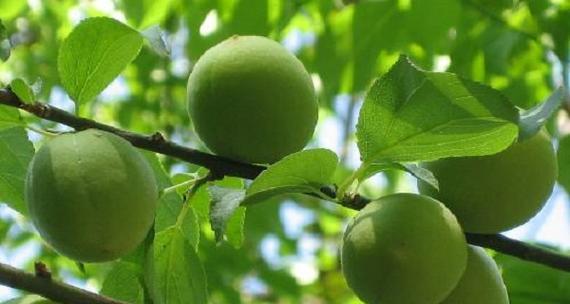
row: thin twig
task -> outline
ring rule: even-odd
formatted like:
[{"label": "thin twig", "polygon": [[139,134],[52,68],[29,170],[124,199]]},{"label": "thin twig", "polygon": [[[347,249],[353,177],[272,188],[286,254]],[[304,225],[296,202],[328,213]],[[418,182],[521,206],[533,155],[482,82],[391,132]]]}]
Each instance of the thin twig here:
[{"label": "thin twig", "polygon": [[21,290],[24,290],[44,297],[59,303],[70,304],[129,304],[125,302],[116,300],[91,292],[54,280],[49,277],[31,274],[8,265],[0,263],[0,284]]}]

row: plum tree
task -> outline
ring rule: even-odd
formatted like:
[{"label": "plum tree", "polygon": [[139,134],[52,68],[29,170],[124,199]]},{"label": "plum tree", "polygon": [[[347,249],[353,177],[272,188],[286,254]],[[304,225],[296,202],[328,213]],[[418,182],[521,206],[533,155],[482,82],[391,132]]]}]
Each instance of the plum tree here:
[{"label": "plum tree", "polygon": [[496,264],[492,258],[486,254],[484,249],[470,245],[468,248],[468,260],[466,269],[462,277],[452,293],[440,304],[508,304],[509,302],[507,291],[498,268]]},{"label": "plum tree", "polygon": [[188,80],[188,109],[196,132],[207,147],[216,154],[237,160],[254,163],[273,163],[284,156],[302,149],[312,137],[318,116],[318,106],[311,78],[300,61],[277,42],[264,37],[254,36],[233,36],[208,50],[197,62]]},{"label": "plum tree", "polygon": [[419,192],[433,197],[444,203],[457,217],[465,231],[475,233],[496,233],[510,229],[527,221],[540,210],[552,191],[558,172],[555,152],[549,138],[543,131],[528,139],[514,144],[505,150],[493,155],[477,157],[450,158],[428,163],[424,165],[427,169],[431,170],[439,182],[439,191],[424,182],[418,182]]},{"label": "plum tree", "polygon": [[467,258],[467,245],[461,229],[454,215],[441,203],[426,196],[404,193],[387,196],[370,203],[358,213],[348,226],[343,237],[341,257],[342,270],[348,284],[358,297],[367,303],[400,304],[439,304],[452,290],[465,270]]},{"label": "plum tree", "polygon": [[31,219],[42,237],[60,253],[78,261],[87,262],[98,262],[116,259],[132,250],[143,241],[153,222],[158,193],[156,182],[151,168],[144,157],[127,141],[111,133],[91,129],[77,133],[60,135],[42,146],[37,152],[29,166],[26,182],[26,199]]}]

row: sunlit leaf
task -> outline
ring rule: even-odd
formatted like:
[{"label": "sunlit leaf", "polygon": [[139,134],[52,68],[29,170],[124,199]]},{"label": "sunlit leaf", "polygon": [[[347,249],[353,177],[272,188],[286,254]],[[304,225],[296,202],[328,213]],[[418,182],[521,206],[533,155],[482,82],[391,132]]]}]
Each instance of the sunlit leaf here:
[{"label": "sunlit leaf", "polygon": [[78,104],[82,104],[93,99],[118,76],[121,72],[138,54],[142,46],[143,40],[139,32],[113,19],[104,17],[87,18],[79,24],[64,41],[59,51],[58,62],[58,69],[61,82],[73,100]]},{"label": "sunlit leaf", "polygon": [[338,159],[335,153],[326,149],[314,149],[298,152],[290,155],[272,165],[258,176],[246,191],[246,198],[243,204],[249,204],[262,201],[276,195],[287,193],[301,193],[305,192],[318,193],[321,187],[331,183],[331,179],[337,167]]},{"label": "sunlit leaf", "polygon": [[508,147],[516,138],[518,117],[515,107],[498,92],[488,87],[459,77],[450,73],[439,73],[422,71],[413,65],[406,56],[402,56],[389,72],[377,80],[369,92],[360,113],[357,128],[358,146],[365,166],[374,162],[405,162],[424,161],[447,157],[486,155],[496,153]]}]

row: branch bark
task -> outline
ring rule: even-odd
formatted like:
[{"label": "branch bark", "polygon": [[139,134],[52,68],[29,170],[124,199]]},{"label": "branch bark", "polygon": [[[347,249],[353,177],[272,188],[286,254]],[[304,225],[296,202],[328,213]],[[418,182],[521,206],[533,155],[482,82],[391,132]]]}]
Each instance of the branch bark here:
[{"label": "branch bark", "polygon": [[0,284],[21,290],[23,290],[40,295],[46,298],[60,303],[79,304],[129,304],[125,302],[116,300],[91,292],[60,282],[53,280],[48,277],[44,277],[28,273],[8,265],[0,263]]},{"label": "branch bark", "polygon": [[[176,158],[180,160],[208,168],[216,176],[230,176],[253,179],[259,175],[266,167],[238,162],[185,147],[167,140],[159,133],[151,135],[143,135],[100,123],[92,120],[75,116],[65,111],[49,105],[40,103],[27,104],[18,99],[14,93],[6,89],[0,89],[0,104],[20,109],[43,119],[63,124],[79,130],[94,128],[114,133],[124,138],[137,147]],[[528,261],[537,263],[561,270],[570,272],[570,257],[550,250],[508,238],[500,234],[486,235],[466,233],[466,237],[469,243],[488,248]],[[0,284],[40,294],[48,297],[48,294],[40,293],[35,286],[37,278],[26,276],[19,270],[0,265]],[[357,195],[349,200],[341,202],[343,206],[357,210],[362,208],[371,200]],[[51,283],[50,289],[54,289],[53,293],[76,294],[76,290],[70,289],[68,285]],[[331,197],[335,197],[337,193],[331,188],[324,188],[322,192]],[[100,301],[90,302],[84,301],[80,303],[121,303],[119,302],[102,302]],[[6,269],[11,270],[5,274]]]}]

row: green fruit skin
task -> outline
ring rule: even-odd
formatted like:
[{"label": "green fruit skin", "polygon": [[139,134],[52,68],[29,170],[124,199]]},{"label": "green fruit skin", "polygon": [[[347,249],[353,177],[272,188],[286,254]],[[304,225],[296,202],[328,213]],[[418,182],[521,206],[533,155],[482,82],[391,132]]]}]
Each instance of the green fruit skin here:
[{"label": "green fruit skin", "polygon": [[429,197],[415,194],[393,194],[372,202],[362,209],[349,225],[344,234],[341,252],[342,270],[348,284],[360,299],[367,303],[396,304],[439,304],[452,290],[458,282],[465,269],[467,260],[467,244],[463,233],[454,215],[441,203]]},{"label": "green fruit skin", "polygon": [[301,150],[308,142],[312,136],[318,118],[318,104],[311,78],[301,62],[277,42],[261,36],[234,36],[209,49],[197,62],[188,80],[188,109],[196,132],[208,148],[218,155],[249,163],[272,163],[287,155]]},{"label": "green fruit skin", "polygon": [[508,293],[498,268],[494,260],[486,254],[484,249],[474,246],[469,246],[467,267],[460,281],[452,292],[441,304],[509,304]]},{"label": "green fruit skin", "polygon": [[548,136],[542,132],[526,140],[514,144],[505,150],[493,155],[478,157],[448,158],[422,165],[433,172],[439,183],[439,191],[424,182],[418,182],[419,192],[442,201],[457,217],[466,232],[477,233],[496,233],[508,230],[527,221],[541,209],[551,193],[557,177],[558,168],[555,152]]},{"label": "green fruit skin", "polygon": [[152,169],[143,156],[127,141],[113,134],[97,130],[87,130],[73,134],[60,135],[41,147],[37,152],[29,166],[27,175],[25,196],[31,219],[42,237],[58,252],[75,260],[83,262],[100,262],[113,260],[122,256],[134,249],[142,242],[151,227],[158,198],[157,186]]}]

